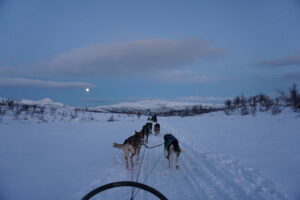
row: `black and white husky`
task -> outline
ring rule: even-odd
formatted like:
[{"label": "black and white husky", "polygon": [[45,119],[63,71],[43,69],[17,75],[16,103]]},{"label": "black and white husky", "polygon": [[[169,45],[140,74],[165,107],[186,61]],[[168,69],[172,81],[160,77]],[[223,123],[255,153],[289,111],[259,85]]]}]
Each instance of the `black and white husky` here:
[{"label": "black and white husky", "polygon": [[182,151],[181,150],[179,146],[178,141],[172,134],[165,134],[164,137],[164,151],[166,159],[168,159],[169,163],[169,168],[171,168],[172,158],[174,153],[176,156],[176,169],[178,169],[179,168],[178,161],[179,156]]}]

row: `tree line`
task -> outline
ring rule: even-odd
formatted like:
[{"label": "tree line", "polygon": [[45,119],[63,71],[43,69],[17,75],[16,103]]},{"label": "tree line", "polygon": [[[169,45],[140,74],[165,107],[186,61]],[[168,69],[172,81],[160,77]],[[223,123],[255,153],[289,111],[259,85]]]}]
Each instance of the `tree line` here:
[{"label": "tree line", "polygon": [[294,83],[287,93],[283,92],[279,92],[279,96],[273,98],[264,94],[260,94],[252,96],[247,96],[241,95],[236,97],[232,99],[226,99],[224,107],[224,112],[228,115],[238,112],[242,115],[255,114],[257,111],[262,112],[271,111],[272,114],[280,114],[285,107],[291,107],[294,112],[300,112],[300,95],[297,89],[297,85]]}]

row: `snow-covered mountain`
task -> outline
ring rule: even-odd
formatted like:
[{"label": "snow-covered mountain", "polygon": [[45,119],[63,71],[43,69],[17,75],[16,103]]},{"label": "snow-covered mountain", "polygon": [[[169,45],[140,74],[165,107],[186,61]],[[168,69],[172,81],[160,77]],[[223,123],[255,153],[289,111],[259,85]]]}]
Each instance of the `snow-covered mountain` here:
[{"label": "snow-covered mountain", "polygon": [[33,119],[33,121],[43,122],[56,121],[89,121],[98,120],[94,117],[95,112],[110,113],[139,114],[148,115],[152,113],[156,113],[160,115],[169,116],[179,116],[195,115],[209,112],[217,110],[218,105],[208,104],[200,104],[188,102],[177,102],[162,100],[157,100],[133,102],[120,103],[114,105],[94,107],[86,108],[69,106],[62,103],[55,102],[48,98],[40,100],[24,100],[26,99],[15,100],[0,98],[0,121],[6,121],[11,119],[20,120],[26,120]]},{"label": "snow-covered mountain", "polygon": [[[32,100],[24,99],[12,100],[14,103],[26,105],[34,105],[42,107],[71,107],[62,103],[56,102],[49,98],[43,98],[45,99],[37,100]],[[0,97],[0,102],[3,102],[10,101],[11,99]]]},{"label": "snow-covered mountain", "polygon": [[91,121],[95,119],[92,113],[88,113],[82,108],[77,108],[66,105],[61,103],[55,102],[48,98],[43,99],[39,100],[27,100],[23,99],[17,100],[13,100],[4,98],[0,98],[0,122],[6,123],[12,120],[16,122],[19,121],[25,121],[29,123],[34,122],[40,122],[71,121]]},{"label": "snow-covered mountain", "polygon": [[18,100],[18,103],[28,105],[36,105],[46,107],[65,107],[67,106],[61,103],[52,101],[50,98],[44,98],[46,99],[36,100],[37,101],[31,100],[26,100],[24,99]]},{"label": "snow-covered mountain", "polygon": [[[171,111],[178,111],[182,110],[191,109],[194,107],[211,108],[221,108],[224,106],[221,104],[206,103],[190,102],[177,101],[159,100],[143,100],[145,101],[129,102],[124,102],[116,104],[93,107],[90,107],[90,110],[95,110],[101,112],[116,112],[120,113],[124,112],[124,113],[140,111],[143,112],[153,112],[155,113]],[[22,99],[14,101],[19,104],[30,105],[35,105],[43,107],[62,107],[75,108],[62,103],[53,101],[49,98],[45,98],[40,100],[32,100]],[[4,101],[8,99],[0,97],[0,101]]]},{"label": "snow-covered mountain", "polygon": [[139,112],[144,114],[151,113],[163,113],[171,111],[176,111],[191,110],[194,108],[220,108],[223,106],[219,104],[202,103],[190,102],[179,102],[163,100],[145,100],[147,101],[129,102],[119,103],[117,104],[105,106],[99,106],[92,109],[94,109],[98,111],[109,112],[127,113],[130,112]]}]

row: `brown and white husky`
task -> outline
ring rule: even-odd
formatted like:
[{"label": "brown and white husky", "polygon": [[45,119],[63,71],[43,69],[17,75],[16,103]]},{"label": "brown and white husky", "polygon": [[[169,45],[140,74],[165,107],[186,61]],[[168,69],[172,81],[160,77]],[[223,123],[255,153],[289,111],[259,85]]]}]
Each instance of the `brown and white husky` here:
[{"label": "brown and white husky", "polygon": [[123,150],[125,158],[126,164],[126,168],[129,169],[128,162],[128,157],[130,156],[131,167],[133,167],[133,157],[136,156],[137,161],[138,159],[140,150],[142,143],[143,145],[143,140],[142,133],[140,132],[135,131],[135,134],[126,139],[123,144],[121,144],[113,143],[113,147]]}]

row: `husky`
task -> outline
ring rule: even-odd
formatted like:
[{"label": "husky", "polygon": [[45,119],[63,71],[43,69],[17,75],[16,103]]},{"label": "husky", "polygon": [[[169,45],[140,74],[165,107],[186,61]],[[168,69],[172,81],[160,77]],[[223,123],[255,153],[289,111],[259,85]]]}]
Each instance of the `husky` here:
[{"label": "husky", "polygon": [[141,131],[140,131],[144,142],[147,144],[148,142],[149,132],[149,128],[145,125],[144,125]]},{"label": "husky", "polygon": [[149,135],[150,134],[152,133],[152,130],[153,124],[150,122],[146,123],[145,125],[147,129],[146,129]]},{"label": "husky", "polygon": [[176,169],[179,169],[178,160],[179,156],[182,151],[179,146],[178,141],[172,134],[165,134],[164,137],[164,153],[166,158],[169,162],[169,168],[171,168],[172,158],[172,154],[174,154],[175,152],[176,158]]},{"label": "husky", "polygon": [[135,134],[126,139],[123,144],[121,144],[113,143],[113,147],[123,150],[125,158],[126,164],[126,168],[129,169],[128,162],[128,157],[130,156],[131,167],[133,167],[133,157],[136,156],[136,160],[138,160],[139,155],[141,147],[141,146],[143,143],[142,133],[140,132],[135,131]]},{"label": "husky", "polygon": [[149,116],[149,121],[155,122],[156,124],[157,120],[157,115],[156,114],[152,115],[150,118]]},{"label": "husky", "polygon": [[160,132],[160,125],[161,124],[157,123],[154,125],[154,129],[155,135],[158,135]]}]

